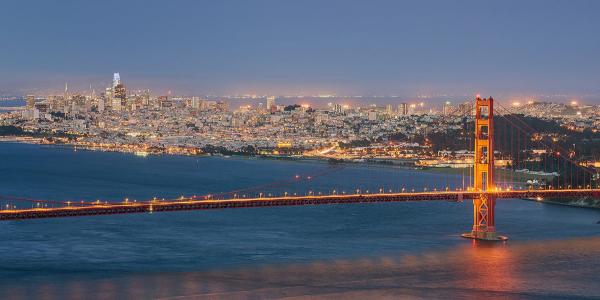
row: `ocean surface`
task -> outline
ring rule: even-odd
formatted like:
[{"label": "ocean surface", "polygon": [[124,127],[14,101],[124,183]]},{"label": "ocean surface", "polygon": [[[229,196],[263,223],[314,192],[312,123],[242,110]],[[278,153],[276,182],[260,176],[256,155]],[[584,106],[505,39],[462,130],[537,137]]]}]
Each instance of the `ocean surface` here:
[{"label": "ocean surface", "polygon": [[[306,299],[323,298],[360,299],[384,298],[389,299],[599,299],[600,292],[600,210],[566,207],[519,200],[500,200],[497,206],[497,229],[511,239],[506,243],[475,243],[459,236],[469,230],[472,219],[471,203],[434,202],[334,205],[157,213],[5,222],[0,223],[0,299],[257,299],[270,298]],[[462,185],[463,176],[382,167],[223,157],[137,156],[130,154],[85,151],[64,147],[11,143],[0,143],[0,205],[13,204],[10,196],[67,201],[117,201],[213,194],[235,190],[248,196],[259,193],[314,193],[391,190],[453,187]]]}]

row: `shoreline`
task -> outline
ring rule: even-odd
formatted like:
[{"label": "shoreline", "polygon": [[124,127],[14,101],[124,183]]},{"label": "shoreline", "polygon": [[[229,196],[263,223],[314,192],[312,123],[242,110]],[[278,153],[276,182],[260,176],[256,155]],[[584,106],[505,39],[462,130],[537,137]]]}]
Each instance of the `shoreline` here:
[{"label": "shoreline", "polygon": [[523,200],[525,200],[540,203],[554,205],[564,206],[576,208],[580,208],[597,210],[600,209],[600,206],[595,206],[587,205],[572,203],[574,201],[572,201],[568,203],[561,202],[549,200],[540,200],[524,198]]},{"label": "shoreline", "polygon": [[[25,144],[47,146],[69,149],[76,151],[111,152],[115,153],[128,154],[143,157],[151,155],[156,156],[182,156],[202,158],[208,158],[213,157],[226,159],[230,158],[254,160],[266,160],[285,161],[303,163],[310,163],[340,165],[358,167],[374,167],[388,169],[406,170],[434,174],[442,174],[459,175],[463,174],[469,168],[458,168],[442,167],[438,168],[430,167],[426,168],[420,167],[412,167],[401,164],[396,164],[392,161],[383,159],[379,161],[371,159],[364,159],[360,161],[338,160],[333,161],[329,158],[311,157],[287,156],[249,155],[232,154],[230,155],[214,153],[192,154],[173,153],[163,152],[147,153],[144,155],[140,155],[135,151],[125,151],[121,149],[115,148],[108,149],[104,148],[84,146],[71,143],[47,143],[43,142],[44,138],[32,137],[6,136],[0,136],[0,143],[8,143]],[[581,202],[581,199],[575,200],[568,203],[549,200],[523,199],[524,200],[546,204],[589,209],[600,209],[600,206],[588,205],[582,203],[578,204],[572,202]]]},{"label": "shoreline", "polygon": [[[334,158],[310,156],[293,156],[241,154],[237,153],[226,154],[222,153],[201,153],[197,152],[193,153],[186,151],[171,152],[164,149],[147,151],[132,149],[125,149],[116,145],[112,145],[109,147],[97,147],[66,142],[57,143],[55,142],[44,142],[45,137],[11,136],[0,136],[0,142],[8,142],[70,148],[76,151],[84,150],[84,151],[107,152],[130,154],[142,157],[146,157],[151,155],[160,156],[184,156],[201,158],[210,157],[218,157],[227,158],[231,157],[243,159],[260,159],[325,164],[383,168],[390,169],[409,170],[433,174],[466,175],[470,168],[434,167],[420,167],[415,164],[417,160],[376,158],[357,159],[347,160],[339,160]],[[536,178],[535,176],[526,174],[514,174],[520,176],[523,185],[527,179]],[[510,171],[499,169],[498,172],[510,173]],[[541,176],[546,178],[549,176]]]},{"label": "shoreline", "polygon": [[188,154],[178,153],[158,152],[148,152],[143,155],[139,155],[138,151],[124,150],[117,147],[108,149],[100,147],[93,147],[86,145],[80,145],[73,143],[50,143],[44,142],[44,138],[34,137],[8,136],[0,136],[0,143],[15,143],[48,146],[70,148],[76,151],[82,150],[86,151],[105,152],[110,152],[127,154],[131,154],[144,157],[152,155],[159,156],[185,156],[202,158],[203,157],[218,157],[227,158],[231,157],[245,159],[258,159],[303,162],[322,163],[337,165],[345,165],[386,168],[417,171],[431,173],[446,173],[459,175],[466,168],[458,168],[442,167],[438,168],[430,167],[421,167],[411,166],[407,164],[407,160],[403,158],[402,163],[396,163],[390,159],[361,159],[360,161],[346,160],[337,160],[326,157],[304,156],[287,156],[265,155],[249,155],[233,154],[211,153]]}]

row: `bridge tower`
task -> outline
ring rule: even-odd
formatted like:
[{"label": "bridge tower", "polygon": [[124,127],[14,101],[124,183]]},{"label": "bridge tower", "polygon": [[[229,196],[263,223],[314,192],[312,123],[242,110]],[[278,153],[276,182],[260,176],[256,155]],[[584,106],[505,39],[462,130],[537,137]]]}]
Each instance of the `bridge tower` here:
[{"label": "bridge tower", "polygon": [[474,182],[473,190],[480,193],[473,201],[473,205],[474,221],[472,231],[462,235],[463,237],[482,240],[505,240],[508,238],[496,235],[495,222],[495,197],[487,192],[495,189],[494,180],[494,147],[493,143],[494,137],[493,114],[493,97],[483,99],[478,96],[475,101],[475,143],[474,166],[473,170]]}]

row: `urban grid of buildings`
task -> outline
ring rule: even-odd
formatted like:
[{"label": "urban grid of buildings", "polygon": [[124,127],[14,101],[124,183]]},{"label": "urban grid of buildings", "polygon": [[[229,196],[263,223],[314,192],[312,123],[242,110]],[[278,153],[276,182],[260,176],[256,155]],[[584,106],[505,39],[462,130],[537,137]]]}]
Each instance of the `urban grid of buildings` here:
[{"label": "urban grid of buildings", "polygon": [[[111,85],[99,93],[92,91],[88,94],[70,93],[67,84],[62,95],[51,95],[43,97],[26,96],[26,108],[0,114],[0,125],[12,125],[29,132],[44,132],[50,135],[42,141],[49,143],[69,143],[79,147],[111,151],[124,151],[144,155],[152,153],[196,154],[211,153],[248,153],[279,156],[283,155],[360,161],[366,159],[407,160],[416,165],[433,166],[465,166],[472,162],[472,152],[466,146],[464,151],[430,151],[426,140],[417,142],[411,140],[414,136],[461,129],[465,118],[471,118],[472,101],[465,99],[456,103],[446,102],[437,110],[422,103],[398,103],[381,106],[372,105],[356,106],[340,103],[328,103],[326,107],[317,108],[306,105],[281,105],[275,96],[264,97],[262,103],[231,108],[224,98],[153,96],[149,90],[128,91],[119,74],[115,72]],[[576,103],[561,104],[531,101],[527,103],[512,103],[511,108],[516,112],[545,119],[551,119],[572,130],[598,129],[600,124],[600,107],[580,105]],[[395,139],[400,134],[404,139]]]}]

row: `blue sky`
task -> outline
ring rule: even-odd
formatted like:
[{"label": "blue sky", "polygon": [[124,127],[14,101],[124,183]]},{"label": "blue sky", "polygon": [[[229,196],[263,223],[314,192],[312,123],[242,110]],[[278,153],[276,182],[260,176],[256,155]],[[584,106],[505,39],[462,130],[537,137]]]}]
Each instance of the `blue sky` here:
[{"label": "blue sky", "polygon": [[0,90],[37,91],[48,89],[60,90],[67,80],[74,89],[109,84],[113,72],[119,72],[127,85],[133,88],[151,88],[159,93],[170,89],[176,93],[229,94],[234,93],[307,94],[313,93],[414,95],[418,93],[483,94],[537,93],[600,94],[600,1],[351,1],[320,0],[192,1],[54,1],[4,0],[0,5]]}]

